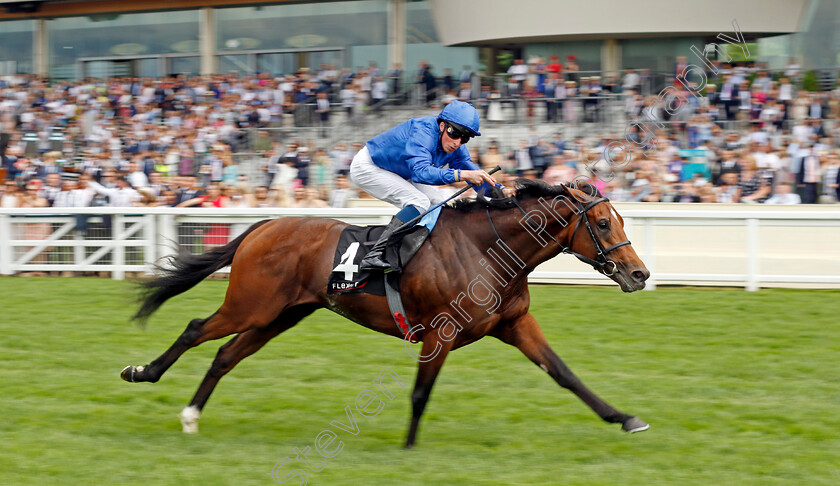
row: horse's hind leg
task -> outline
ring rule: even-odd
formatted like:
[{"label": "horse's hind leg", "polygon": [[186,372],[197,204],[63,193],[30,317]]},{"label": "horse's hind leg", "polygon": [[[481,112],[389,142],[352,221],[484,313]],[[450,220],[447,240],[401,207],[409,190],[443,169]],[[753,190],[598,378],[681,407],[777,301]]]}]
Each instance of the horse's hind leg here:
[{"label": "horse's hind leg", "polygon": [[584,385],[580,380],[552,350],[533,316],[529,313],[520,318],[512,326],[505,326],[501,332],[494,335],[503,341],[520,349],[525,355],[546,372],[561,386],[570,390],[589,406],[604,420],[611,423],[622,423],[622,429],[629,433],[647,430],[650,426],[640,419],[617,411]]},{"label": "horse's hind leg", "polygon": [[121,377],[127,382],[157,382],[166,371],[184,352],[206,341],[218,339],[229,335],[243,332],[249,329],[263,327],[271,322],[272,317],[265,318],[258,315],[235,312],[223,305],[221,309],[206,319],[195,319],[190,322],[184,331],[169,348],[159,357],[145,366],[128,366],[122,370]]},{"label": "horse's hind leg", "polygon": [[184,409],[179,416],[181,420],[184,433],[197,433],[200,414],[219,380],[236,366],[240,361],[261,349],[268,341],[297,324],[301,320],[316,310],[317,306],[298,306],[285,311],[266,327],[248,330],[236,336],[221,346],[210,368],[204,378],[189,406]]},{"label": "horse's hind leg", "polygon": [[218,317],[218,312],[205,319],[193,319],[182,333],[176,340],[163,354],[153,361],[145,366],[127,366],[121,372],[121,378],[126,381],[131,382],[157,382],[166,370],[185,352],[189,349],[197,345],[205,324]]}]

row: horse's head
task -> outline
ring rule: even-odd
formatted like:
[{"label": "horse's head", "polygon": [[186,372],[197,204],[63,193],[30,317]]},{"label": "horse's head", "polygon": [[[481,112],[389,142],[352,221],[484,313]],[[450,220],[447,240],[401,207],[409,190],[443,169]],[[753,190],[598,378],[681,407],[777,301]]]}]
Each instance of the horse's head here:
[{"label": "horse's head", "polygon": [[[650,273],[633,249],[624,232],[623,220],[610,203],[591,185],[586,192],[580,188],[563,185],[553,186],[541,181],[518,179],[516,183],[516,196],[503,198],[501,191],[493,188],[490,199],[479,193],[476,202],[458,202],[454,206],[464,211],[491,208],[496,208],[512,216],[531,238],[525,237],[522,246],[532,245],[537,252],[527,259],[532,268],[561,252],[572,254],[619,284],[623,291],[630,292],[643,289]],[[494,232],[490,237],[494,241],[500,237],[488,212],[488,217]],[[521,217],[517,213],[514,208],[519,210]]]},{"label": "horse's head", "polygon": [[578,189],[566,187],[568,194],[578,213],[568,224],[568,251],[617,283],[625,293],[643,289],[650,273],[632,247],[623,229],[624,223],[623,219],[607,199],[597,194],[593,197]]}]

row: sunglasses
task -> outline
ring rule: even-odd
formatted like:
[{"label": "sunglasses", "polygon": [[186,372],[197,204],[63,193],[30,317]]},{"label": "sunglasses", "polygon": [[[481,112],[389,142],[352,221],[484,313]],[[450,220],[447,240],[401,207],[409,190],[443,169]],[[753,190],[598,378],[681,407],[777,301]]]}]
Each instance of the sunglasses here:
[{"label": "sunglasses", "polygon": [[467,144],[472,137],[472,135],[465,133],[453,126],[447,123],[445,130],[447,135],[453,140],[460,139],[462,144]]}]

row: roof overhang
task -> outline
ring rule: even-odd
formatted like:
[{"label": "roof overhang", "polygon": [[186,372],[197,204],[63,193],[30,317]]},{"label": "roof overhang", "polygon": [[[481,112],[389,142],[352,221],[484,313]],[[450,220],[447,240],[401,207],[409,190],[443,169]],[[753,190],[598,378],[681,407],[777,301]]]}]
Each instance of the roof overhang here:
[{"label": "roof overhang", "polygon": [[583,4],[578,0],[529,0],[514,2],[507,0],[436,0],[429,0],[439,37],[444,45],[459,46],[473,45],[498,46],[532,43],[580,41],[586,40],[682,37],[694,36],[714,38],[721,33],[734,37],[733,21],[737,21],[740,30],[746,39],[794,33],[799,28],[808,0],[708,0],[698,3],[675,0],[646,0],[643,4],[621,0],[591,0]]}]

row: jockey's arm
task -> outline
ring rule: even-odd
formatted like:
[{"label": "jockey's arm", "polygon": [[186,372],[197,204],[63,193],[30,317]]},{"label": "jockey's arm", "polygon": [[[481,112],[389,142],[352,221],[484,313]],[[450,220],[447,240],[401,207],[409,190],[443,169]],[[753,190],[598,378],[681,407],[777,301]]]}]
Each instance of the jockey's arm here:
[{"label": "jockey's arm", "polygon": [[456,180],[466,181],[476,185],[474,188],[476,192],[482,190],[489,191],[491,186],[501,188],[505,197],[509,197],[515,195],[515,190],[497,182],[490,174],[476,166],[468,156],[449,163],[455,172]]}]

